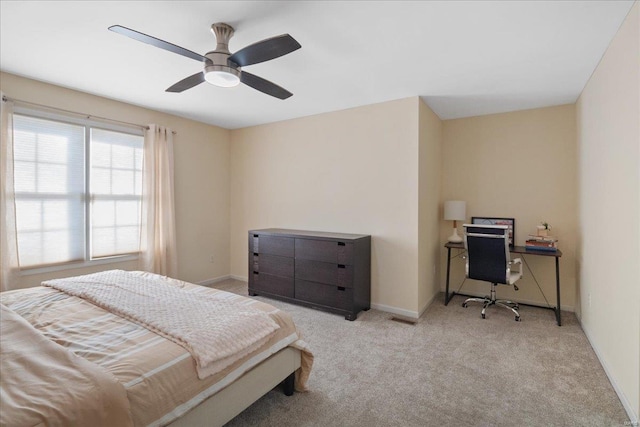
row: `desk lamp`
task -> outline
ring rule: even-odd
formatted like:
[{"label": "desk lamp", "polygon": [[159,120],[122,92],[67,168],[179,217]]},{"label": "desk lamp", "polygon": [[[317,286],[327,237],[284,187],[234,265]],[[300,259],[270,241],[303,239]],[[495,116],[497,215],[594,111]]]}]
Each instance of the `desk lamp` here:
[{"label": "desk lamp", "polygon": [[466,203],[463,201],[445,201],[444,206],[444,220],[453,220],[453,232],[451,236],[449,236],[448,241],[454,243],[458,243],[462,242],[462,237],[458,235],[457,230],[457,221],[460,220],[462,221],[466,219]]}]

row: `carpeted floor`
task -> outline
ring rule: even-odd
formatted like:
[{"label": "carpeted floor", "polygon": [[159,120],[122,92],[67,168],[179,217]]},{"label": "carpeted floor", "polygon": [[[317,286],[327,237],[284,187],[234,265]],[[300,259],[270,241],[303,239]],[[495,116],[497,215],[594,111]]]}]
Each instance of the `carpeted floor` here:
[{"label": "carpeted floor", "polygon": [[[486,320],[480,318],[480,305],[472,304],[466,309],[461,307],[462,297],[457,297],[445,308],[442,294],[413,326],[390,320],[393,315],[375,310],[360,313],[356,321],[350,322],[337,315],[261,297],[256,297],[289,312],[316,356],[309,383],[311,391],[287,397],[278,389],[274,389],[230,422],[228,426],[599,426],[623,426],[628,417],[572,312],[563,312],[563,327],[557,327],[553,311],[521,306],[522,322],[515,322],[510,311],[489,307]],[[247,284],[233,279],[212,286],[247,296]]]}]

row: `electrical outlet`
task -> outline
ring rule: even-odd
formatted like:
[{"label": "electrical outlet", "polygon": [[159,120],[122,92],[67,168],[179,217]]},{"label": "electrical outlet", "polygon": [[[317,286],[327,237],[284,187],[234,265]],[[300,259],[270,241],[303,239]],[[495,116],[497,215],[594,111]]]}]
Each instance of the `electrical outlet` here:
[{"label": "electrical outlet", "polygon": [[213,264],[214,262],[214,255],[212,255],[214,254],[210,255],[210,263]]}]

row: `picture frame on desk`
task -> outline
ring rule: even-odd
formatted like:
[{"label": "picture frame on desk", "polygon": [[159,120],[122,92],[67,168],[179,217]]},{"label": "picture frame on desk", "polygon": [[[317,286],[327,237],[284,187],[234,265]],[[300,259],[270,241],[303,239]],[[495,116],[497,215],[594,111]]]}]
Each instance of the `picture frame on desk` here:
[{"label": "picture frame on desk", "polygon": [[514,239],[515,233],[515,218],[482,217],[475,217],[475,216],[471,218],[471,223],[481,225],[504,225],[508,226],[509,232],[509,243],[510,247],[514,247],[515,243]]}]

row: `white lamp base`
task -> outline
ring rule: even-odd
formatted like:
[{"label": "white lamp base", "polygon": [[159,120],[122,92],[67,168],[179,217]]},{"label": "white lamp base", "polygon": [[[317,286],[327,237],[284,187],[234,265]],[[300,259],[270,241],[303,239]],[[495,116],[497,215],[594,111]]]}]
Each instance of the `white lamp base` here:
[{"label": "white lamp base", "polygon": [[462,237],[458,235],[457,231],[457,227],[455,227],[454,226],[452,235],[448,237],[448,242],[455,243],[460,243],[463,241]]}]

